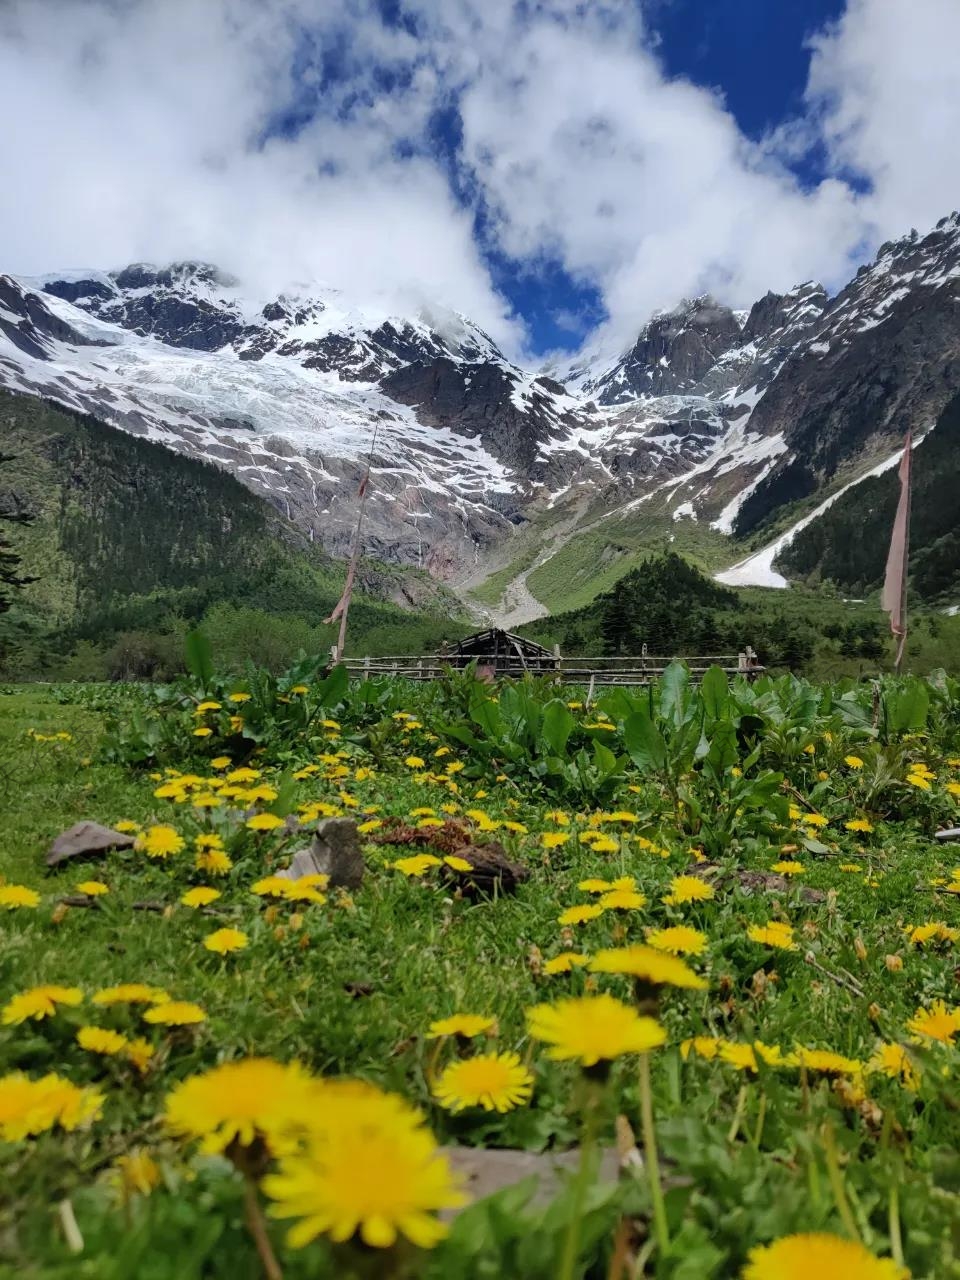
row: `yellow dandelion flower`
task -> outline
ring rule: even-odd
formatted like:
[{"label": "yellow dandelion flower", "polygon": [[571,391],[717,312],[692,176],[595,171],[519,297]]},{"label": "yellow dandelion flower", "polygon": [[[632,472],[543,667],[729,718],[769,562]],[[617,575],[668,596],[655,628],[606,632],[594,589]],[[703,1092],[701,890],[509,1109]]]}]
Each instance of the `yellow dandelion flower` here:
[{"label": "yellow dandelion flower", "polygon": [[359,834],[367,834],[377,830],[383,825],[380,819],[373,818],[358,825],[357,829]]},{"label": "yellow dandelion flower", "polygon": [[943,1000],[935,1000],[928,1010],[921,1007],[907,1023],[907,1030],[911,1032],[916,1043],[921,1043],[925,1040],[934,1040],[944,1044],[953,1045],[957,1033],[960,1029],[960,1007],[948,1009]]},{"label": "yellow dandelion flower", "polygon": [[[305,883],[306,877],[296,880],[285,880],[286,887],[281,896],[285,899],[292,902],[305,902],[317,905],[323,905],[327,900],[326,896],[313,885]],[[324,881],[329,877],[323,877]]]},{"label": "yellow dandelion flower", "polygon": [[925,775],[914,772],[908,774],[905,780],[908,784],[918,789],[925,791],[931,791],[932,787],[929,778]]},{"label": "yellow dandelion flower", "polygon": [[797,1047],[794,1055],[798,1064],[806,1069],[827,1074],[854,1075],[862,1074],[865,1065],[860,1061],[850,1058],[830,1050]]},{"label": "yellow dandelion flower", "polygon": [[706,990],[708,983],[680,959],[647,946],[636,944],[625,948],[603,949],[597,952],[590,963],[591,972],[615,974],[630,976],[652,985],[666,985],[695,990]]},{"label": "yellow dandelion flower", "polygon": [[506,1112],[529,1101],[533,1088],[533,1077],[515,1052],[498,1052],[478,1055],[449,1064],[434,1084],[431,1092],[442,1107],[455,1113],[471,1107],[481,1107],[487,1111]]},{"label": "yellow dandelion flower", "polygon": [[715,898],[715,891],[712,885],[695,876],[682,875],[672,879],[670,883],[670,892],[661,899],[667,905],[676,906],[694,902],[707,901]]},{"label": "yellow dandelion flower", "polygon": [[857,833],[869,833],[873,832],[874,828],[871,822],[867,818],[860,817],[850,820],[844,824],[846,830]]},{"label": "yellow dandelion flower", "polygon": [[248,829],[259,832],[268,832],[284,826],[284,819],[272,813],[261,813],[255,815],[247,820],[245,824]]},{"label": "yellow dandelion flower", "polygon": [[702,954],[707,945],[707,936],[697,929],[680,925],[651,931],[647,936],[647,945],[657,950],[680,956]]},{"label": "yellow dandelion flower", "polygon": [[214,875],[225,875],[232,869],[233,863],[231,858],[224,850],[217,848],[202,850],[197,853],[194,865],[197,870]]},{"label": "yellow dandelion flower", "polygon": [[19,1025],[28,1020],[41,1020],[56,1013],[58,1005],[76,1006],[82,1003],[83,993],[80,988],[72,988],[56,985],[44,985],[26,990],[13,996],[2,1010],[2,1025]]},{"label": "yellow dandelion flower", "polygon": [[82,893],[89,897],[96,897],[109,893],[109,887],[101,881],[89,880],[80,883],[76,887],[78,893]]},{"label": "yellow dandelion flower", "polygon": [[427,817],[419,820],[417,823],[417,829],[430,829],[444,826],[444,820],[437,817]]},{"label": "yellow dandelion flower", "polygon": [[566,812],[558,810],[548,811],[544,816],[545,820],[557,826],[566,826],[570,825],[570,817]]},{"label": "yellow dandelion flower", "polygon": [[0,885],[0,906],[9,910],[14,910],[23,908],[34,909],[40,905],[41,895],[36,891],[26,886],[15,884]]},{"label": "yellow dandelion flower", "polygon": [[922,946],[931,941],[942,942],[956,942],[960,935],[960,931],[941,922],[931,922],[916,926],[907,926],[904,931],[912,945]]},{"label": "yellow dandelion flower", "polygon": [[829,819],[818,813],[805,813],[802,818],[802,823],[807,826],[818,828],[823,828],[829,824]]},{"label": "yellow dandelion flower", "polygon": [[915,1092],[919,1087],[920,1069],[914,1064],[905,1048],[900,1044],[880,1042],[867,1064],[867,1072],[879,1073],[898,1081],[911,1092]]},{"label": "yellow dandelion flower", "polygon": [[180,852],[184,847],[185,841],[172,826],[161,824],[150,827],[137,838],[136,847],[146,853],[149,857],[161,859]]},{"label": "yellow dandelion flower", "polygon": [[146,1072],[155,1052],[154,1048],[149,1041],[142,1037],[138,1037],[129,1041],[124,1051],[124,1055],[142,1075]]},{"label": "yellow dandelion flower", "polygon": [[604,907],[597,905],[574,906],[561,913],[557,919],[559,924],[563,926],[584,924],[601,916],[604,912]]},{"label": "yellow dandelion flower", "polygon": [[0,1140],[13,1143],[49,1130],[59,1123],[64,1129],[72,1130],[88,1124],[100,1115],[104,1095],[88,1087],[80,1087],[53,1073],[34,1081],[20,1072],[14,1072],[0,1078]]},{"label": "yellow dandelion flower", "polygon": [[565,952],[544,963],[542,972],[549,976],[571,972],[576,968],[586,967],[590,962],[590,956],[573,952]]},{"label": "yellow dandelion flower", "polygon": [[686,1061],[692,1053],[706,1060],[713,1060],[718,1056],[721,1043],[719,1037],[697,1036],[681,1042],[680,1050],[682,1058]]},{"label": "yellow dandelion flower", "polygon": [[317,1102],[315,1083],[297,1062],[286,1065],[265,1058],[248,1058],[226,1063],[184,1080],[168,1094],[165,1102],[164,1123],[177,1136],[201,1140],[201,1150],[208,1154],[222,1152],[233,1143],[249,1148],[259,1137],[275,1152],[289,1147],[289,1139],[305,1126],[306,1118]]},{"label": "yellow dandelion flower", "polygon": [[782,860],[775,863],[770,867],[772,871],[787,877],[801,875],[805,873],[806,869],[804,865],[798,861],[790,860]]},{"label": "yellow dandelion flower", "polygon": [[605,910],[640,910],[648,903],[646,897],[643,893],[628,889],[613,889],[600,897],[598,905]]},{"label": "yellow dandelion flower", "polygon": [[497,1030],[496,1018],[486,1015],[464,1014],[455,1014],[431,1023],[426,1038],[431,1039],[454,1035],[466,1038],[471,1038],[481,1035],[494,1035]]},{"label": "yellow dandelion flower", "polygon": [[474,869],[473,864],[461,857],[453,855],[448,855],[443,858],[443,864],[455,871],[462,873],[470,872]]},{"label": "yellow dandelion flower", "polygon": [[199,886],[189,890],[182,895],[180,900],[183,905],[192,908],[200,908],[211,904],[222,896],[220,891],[214,888],[206,886]]},{"label": "yellow dandelion flower", "polygon": [[229,756],[222,755],[212,759],[210,763],[212,768],[219,771],[229,768],[232,762]]},{"label": "yellow dandelion flower", "polygon": [[581,891],[596,894],[604,894],[613,890],[613,883],[599,878],[588,878],[578,883],[577,888]]},{"label": "yellow dandelion flower", "polygon": [[422,877],[430,868],[441,865],[441,860],[433,855],[421,854],[399,859],[388,865],[409,877]]},{"label": "yellow dandelion flower", "polygon": [[720,1060],[740,1070],[755,1073],[759,1071],[758,1058],[768,1066],[776,1067],[794,1064],[793,1060],[783,1054],[779,1046],[767,1045],[760,1041],[749,1043],[742,1043],[723,1040],[717,1042],[717,1055]]},{"label": "yellow dandelion flower", "polygon": [[663,1045],[667,1034],[654,1019],[638,1015],[634,1009],[609,995],[563,999],[554,1004],[541,1004],[528,1009],[526,1014],[528,1030],[531,1036],[550,1045],[546,1055],[557,1060],[574,1060],[587,1067],[628,1054],[642,1053]]},{"label": "yellow dandelion flower", "polygon": [[389,1112],[383,1102],[360,1095],[343,1100],[338,1109],[341,1115],[309,1143],[302,1152],[281,1159],[277,1172],[263,1179],[263,1192],[275,1202],[270,1212],[276,1217],[301,1219],[286,1235],[290,1248],[301,1248],[323,1233],[339,1243],[357,1235],[364,1245],[375,1248],[390,1248],[401,1235],[420,1248],[432,1248],[449,1230],[435,1215],[440,1210],[458,1208],[467,1201],[431,1134],[420,1124],[412,1124],[407,1112]]},{"label": "yellow dandelion flower", "polygon": [[778,949],[793,951],[798,949],[795,940],[792,926],[780,921],[771,921],[764,925],[750,925],[747,930],[747,936],[751,941]]},{"label": "yellow dandelion flower", "polygon": [[786,1236],[769,1245],[755,1247],[749,1252],[747,1263],[741,1274],[741,1280],[809,1280],[812,1276],[823,1280],[909,1280],[909,1272],[891,1259],[878,1259],[859,1242],[824,1233],[811,1233]]},{"label": "yellow dandelion flower", "polygon": [[861,770],[864,766],[864,760],[854,755],[848,755],[844,757],[845,764],[850,768],[854,770]]},{"label": "yellow dandelion flower", "polygon": [[158,1004],[170,1001],[169,995],[162,989],[141,983],[123,983],[96,991],[92,998],[93,1005],[108,1006],[122,1003],[137,1004]]},{"label": "yellow dandelion flower", "polygon": [[115,1056],[125,1050],[128,1044],[127,1037],[113,1030],[94,1026],[83,1026],[76,1032],[76,1039],[81,1048],[89,1052],[107,1056]]},{"label": "yellow dandelion flower", "polygon": [[947,793],[954,797],[960,797],[960,783],[952,781],[945,784],[945,789]]},{"label": "yellow dandelion flower", "polygon": [[546,849],[552,849],[560,847],[570,839],[570,833],[566,832],[544,832],[541,836],[541,846]]},{"label": "yellow dandelion flower", "polygon": [[206,949],[217,954],[224,955],[228,953],[246,948],[248,944],[248,935],[242,931],[229,927],[225,927],[215,931],[205,937],[202,943]]},{"label": "yellow dandelion flower", "polygon": [[161,1179],[160,1169],[148,1152],[141,1150],[135,1150],[118,1158],[115,1167],[118,1181],[124,1195],[128,1197],[136,1194],[147,1195],[158,1185]]},{"label": "yellow dandelion flower", "polygon": [[844,863],[839,865],[838,868],[841,872],[852,873],[861,873],[864,869],[860,864]]},{"label": "yellow dandelion flower", "polygon": [[144,1020],[153,1024],[169,1026],[182,1026],[203,1023],[206,1019],[206,1015],[202,1008],[194,1003],[185,1001],[167,1001],[154,1006],[144,1013]]},{"label": "yellow dandelion flower", "polygon": [[423,769],[425,766],[425,762],[423,758],[415,755],[411,755],[405,758],[404,763],[409,769]]},{"label": "yellow dandelion flower", "polygon": [[124,834],[139,832],[140,828],[139,824],[130,820],[122,820],[113,824],[113,829]]},{"label": "yellow dandelion flower", "polygon": [[232,693],[228,697],[228,701],[235,704],[241,704],[251,700],[252,695],[248,692],[242,691],[237,691]]}]

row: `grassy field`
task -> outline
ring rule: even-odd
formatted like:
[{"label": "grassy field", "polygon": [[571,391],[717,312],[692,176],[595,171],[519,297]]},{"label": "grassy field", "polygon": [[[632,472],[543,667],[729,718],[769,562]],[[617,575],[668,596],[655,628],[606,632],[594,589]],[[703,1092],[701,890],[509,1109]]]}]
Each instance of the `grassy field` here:
[{"label": "grassy field", "polygon": [[[820,1275],[877,1280],[960,1276],[960,1098],[955,1089],[960,852],[931,839],[960,815],[960,724],[955,684],[886,683],[875,722],[869,690],[827,691],[792,681],[692,692],[675,673],[652,700],[618,694],[590,709],[545,687],[490,689],[467,680],[418,690],[398,683],[343,688],[304,674],[187,680],[160,700],[131,688],[33,687],[0,694],[0,1007],[0,1274],[33,1277],[256,1277],[266,1251],[293,1277],[727,1278],[794,1280],[774,1250],[796,1233],[826,1231],[861,1261]],[[412,1128],[378,1115],[373,1138],[348,1122],[372,1103],[351,1096],[331,1108],[324,1081],[358,1077],[420,1109],[416,1143],[489,1148],[580,1151],[580,1172],[550,1205],[527,1204],[523,1187],[465,1208],[432,1250],[412,1247],[390,1179],[415,1189]],[[298,844],[279,820],[295,812],[309,825],[325,814],[349,814],[361,825],[366,873],[358,891],[316,890],[297,901],[252,891]],[[215,1087],[192,1127],[172,1124],[171,1092],[223,1064],[256,1056],[301,1064],[313,1083],[295,1123],[274,1096]],[[532,1008],[553,1005],[569,1038],[579,1015],[563,999],[613,997],[650,1043],[580,1028],[607,1070],[552,1059]],[[250,1210],[251,1189],[270,1160],[288,1179],[312,1160],[308,1199],[318,1215],[348,1200],[371,1235],[338,1243],[329,1222],[310,1243],[287,1242],[280,1185],[267,1176]],[[98,1095],[99,1112],[69,1131],[48,1117],[17,1134],[19,1072],[35,1081],[52,1072]],[[513,1054],[525,1084],[512,1106],[450,1110],[449,1070],[488,1054]],[[134,826],[139,848],[44,874],[43,855],[54,835],[81,819]],[[441,860],[493,839],[531,875],[515,892],[475,898],[466,872]],[[143,1016],[167,1003],[95,1003],[94,993],[124,983],[146,984],[203,1010],[203,1021],[177,1027]],[[17,996],[48,984],[80,990],[48,1017],[18,1016]],[[461,1013],[494,1020],[479,1038],[429,1038],[431,1023]],[[605,970],[597,952],[639,945],[648,982]],[[614,1144],[623,1156],[620,1181],[597,1180],[595,1148]],[[82,1027],[118,1032],[110,1051],[83,1048]],[[244,943],[221,955],[204,942],[219,930],[238,930]],[[396,1244],[377,1239],[376,1214],[401,1221]],[[220,895],[201,908],[181,900],[200,886]],[[593,957],[593,966],[551,973],[569,955]],[[64,906],[92,879],[108,891]],[[203,844],[227,854],[228,865],[203,864]],[[253,1128],[228,1142],[228,1128],[242,1112]],[[317,1169],[340,1156],[332,1191]],[[692,872],[708,890],[685,899]]]}]

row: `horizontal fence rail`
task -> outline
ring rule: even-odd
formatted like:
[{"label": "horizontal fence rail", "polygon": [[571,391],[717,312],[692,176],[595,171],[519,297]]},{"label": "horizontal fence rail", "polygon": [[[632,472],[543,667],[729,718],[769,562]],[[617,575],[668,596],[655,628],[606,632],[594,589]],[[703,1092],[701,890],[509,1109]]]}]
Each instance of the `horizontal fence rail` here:
[{"label": "horizontal fence rail", "polygon": [[[516,657],[503,655],[486,663],[482,658],[476,660],[479,672],[498,677],[531,674],[554,678],[565,684],[585,685],[591,688],[601,685],[630,686],[644,685],[659,677],[673,661],[683,661],[694,680],[699,680],[710,667],[718,666],[731,675],[757,676],[763,670],[750,646],[738,654],[699,655],[671,657],[648,654],[599,658],[576,656],[535,657],[522,664]],[[352,678],[368,678],[389,675],[416,681],[427,681],[444,677],[471,664],[462,656],[453,654],[450,658],[431,655],[391,655],[374,658],[347,658],[342,661]]]}]

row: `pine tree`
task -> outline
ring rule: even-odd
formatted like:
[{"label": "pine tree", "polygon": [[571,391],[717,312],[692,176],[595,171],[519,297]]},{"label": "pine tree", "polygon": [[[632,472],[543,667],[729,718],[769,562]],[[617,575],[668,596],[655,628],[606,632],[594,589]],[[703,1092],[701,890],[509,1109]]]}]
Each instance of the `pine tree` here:
[{"label": "pine tree", "polygon": [[[14,549],[13,544],[4,535],[0,525],[0,613],[8,612],[12,604],[14,590],[35,580],[20,573],[21,558]],[[30,524],[31,517],[24,513],[14,511],[8,512],[0,510],[0,522],[8,524]],[[0,454],[0,465],[12,460],[12,455]]]}]

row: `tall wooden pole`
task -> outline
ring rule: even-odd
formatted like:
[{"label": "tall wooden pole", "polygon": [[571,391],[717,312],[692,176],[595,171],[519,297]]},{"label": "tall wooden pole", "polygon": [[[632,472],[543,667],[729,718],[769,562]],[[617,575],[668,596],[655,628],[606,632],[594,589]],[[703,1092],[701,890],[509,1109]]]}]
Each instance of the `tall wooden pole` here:
[{"label": "tall wooden pole", "polygon": [[333,650],[332,657],[335,663],[343,659],[345,645],[349,610],[355,576],[360,556],[362,527],[365,505],[369,488],[369,481],[372,462],[377,442],[380,424],[378,420],[376,425],[364,473],[359,490],[359,507],[343,594],[330,616],[324,621],[331,623],[339,618],[340,624],[337,643]]}]

